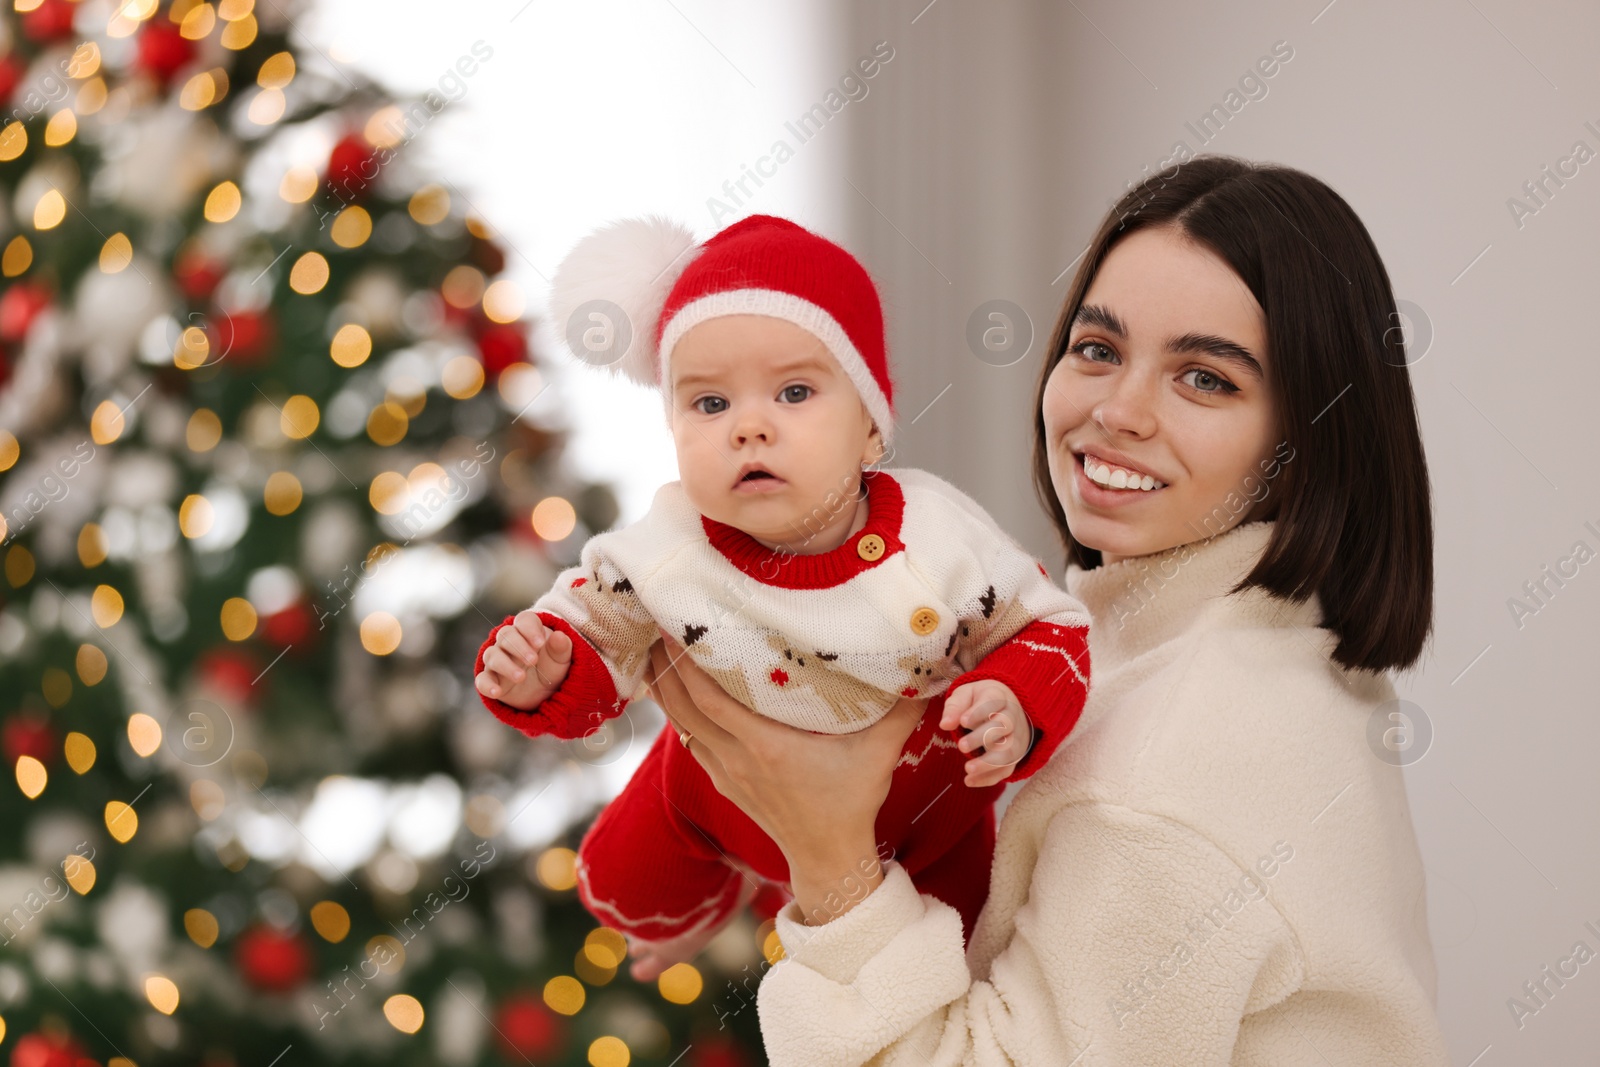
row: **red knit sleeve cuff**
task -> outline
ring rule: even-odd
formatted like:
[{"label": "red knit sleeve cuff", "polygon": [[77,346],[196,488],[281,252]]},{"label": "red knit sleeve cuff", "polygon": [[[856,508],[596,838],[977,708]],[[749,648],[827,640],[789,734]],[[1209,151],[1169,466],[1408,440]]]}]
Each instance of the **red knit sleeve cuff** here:
[{"label": "red knit sleeve cuff", "polygon": [[1070,733],[1081,714],[1087,694],[1090,671],[1087,628],[1065,626],[1035,620],[990,652],[971,670],[953,680],[948,690],[988,677],[1003,683],[1018,697],[1035,734],[1031,748],[1004,781],[1026,780],[1044,764]]},{"label": "red knit sleeve cuff", "polygon": [[[539,618],[548,627],[566,633],[573,645],[573,658],[568,674],[554,693],[534,709],[521,710],[480,692],[483,703],[497,718],[530,736],[552,735],[564,739],[581,738],[621,712],[628,702],[628,698],[619,698],[608,667],[599,654],[568,621],[548,612],[538,612]],[[514,621],[515,616],[509,616],[493,628],[479,650],[475,662],[474,677],[484,669],[484,656],[493,645],[498,631]]]}]

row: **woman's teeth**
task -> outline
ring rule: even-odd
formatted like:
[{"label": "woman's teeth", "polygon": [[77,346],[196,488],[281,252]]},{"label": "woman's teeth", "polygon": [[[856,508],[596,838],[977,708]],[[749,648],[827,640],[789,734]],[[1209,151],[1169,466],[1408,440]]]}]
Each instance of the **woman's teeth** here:
[{"label": "woman's teeth", "polygon": [[1133,489],[1149,491],[1165,487],[1166,483],[1161,482],[1148,475],[1143,475],[1118,467],[1113,467],[1100,462],[1086,453],[1083,457],[1084,470],[1089,479],[1101,487],[1120,489]]}]

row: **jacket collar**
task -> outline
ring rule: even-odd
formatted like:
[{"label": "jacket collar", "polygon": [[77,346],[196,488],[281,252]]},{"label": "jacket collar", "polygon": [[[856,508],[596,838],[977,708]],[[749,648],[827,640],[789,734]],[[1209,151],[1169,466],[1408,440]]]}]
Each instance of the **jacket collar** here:
[{"label": "jacket collar", "polygon": [[1091,617],[1092,656],[1096,671],[1130,659],[1188,629],[1203,614],[1226,606],[1243,612],[1245,624],[1319,626],[1322,612],[1314,592],[1307,601],[1295,605],[1255,587],[1229,597],[1230,590],[1254,568],[1270,540],[1274,527],[1273,521],[1256,521],[1238,525],[1221,533],[1159,552],[1087,569],[1072,564],[1065,573],[1068,592],[1083,602]]},{"label": "jacket collar", "polygon": [[[829,551],[810,554],[769,549],[744,531],[702,515],[702,526],[712,546],[738,570],[764,584],[787,589],[829,588],[843,583],[879,565],[904,549],[901,533],[905,499],[899,483],[884,470],[864,471],[861,478],[868,495],[868,517],[863,528]],[[870,560],[857,548],[862,539],[874,534],[883,541],[883,552]]]}]

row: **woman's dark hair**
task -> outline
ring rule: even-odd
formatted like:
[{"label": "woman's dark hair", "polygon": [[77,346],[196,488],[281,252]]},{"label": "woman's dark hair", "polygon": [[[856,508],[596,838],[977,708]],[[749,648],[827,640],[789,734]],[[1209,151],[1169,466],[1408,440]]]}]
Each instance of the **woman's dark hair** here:
[{"label": "woman's dark hair", "polygon": [[1342,666],[1375,671],[1412,666],[1420,656],[1432,624],[1433,553],[1430,490],[1401,327],[1387,272],[1365,227],[1344,199],[1321,181],[1296,169],[1204,154],[1146,179],[1121,198],[1100,225],[1071,284],[1040,374],[1034,402],[1033,483],[1065,546],[1068,564],[1098,567],[1101,553],[1074,541],[1052,483],[1042,408],[1047,380],[1064,354],[1075,318],[1092,281],[1113,246],[1137,230],[1170,225],[1219,256],[1243,280],[1265,313],[1267,343],[1282,435],[1292,452],[1271,489],[1273,532],[1258,564],[1230,593],[1256,587],[1297,603],[1318,594],[1324,626],[1339,639],[1332,657]]}]

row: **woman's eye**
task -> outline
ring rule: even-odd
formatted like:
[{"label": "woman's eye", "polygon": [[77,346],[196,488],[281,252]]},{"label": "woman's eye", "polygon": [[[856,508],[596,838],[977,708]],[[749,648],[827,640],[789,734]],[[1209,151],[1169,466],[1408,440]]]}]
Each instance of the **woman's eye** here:
[{"label": "woman's eye", "polygon": [[[797,403],[802,401],[808,397],[812,391],[811,387],[797,384],[788,386],[782,391],[782,395],[790,402]],[[796,391],[799,391],[800,395],[796,396]]]},{"label": "woman's eye", "polygon": [[1091,352],[1096,350],[1114,358],[1114,354],[1106,345],[1090,341],[1081,341],[1069,349],[1078,354],[1089,362],[1105,362],[1094,357]]},{"label": "woman's eye", "polygon": [[[715,414],[720,412],[725,409],[727,402],[724,398],[712,396],[708,396],[699,399],[695,401],[693,406],[698,410],[705,414]],[[709,410],[704,405],[720,405],[724,407],[714,407]]]},{"label": "woman's eye", "polygon": [[1224,392],[1238,392],[1238,387],[1217,375],[1209,371],[1199,368],[1195,368],[1186,372],[1185,376],[1194,375],[1196,380],[1191,384],[1199,391],[1209,393]]}]

